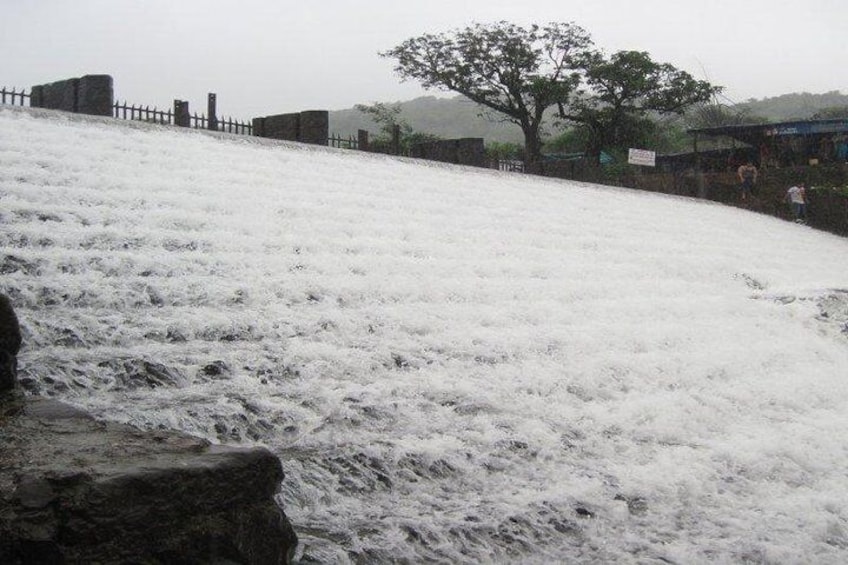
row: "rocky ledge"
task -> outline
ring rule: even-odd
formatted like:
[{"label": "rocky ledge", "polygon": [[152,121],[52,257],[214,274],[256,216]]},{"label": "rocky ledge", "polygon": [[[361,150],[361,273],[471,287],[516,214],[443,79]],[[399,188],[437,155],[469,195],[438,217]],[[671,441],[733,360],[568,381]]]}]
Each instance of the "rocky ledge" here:
[{"label": "rocky ledge", "polygon": [[54,400],[22,397],[14,383],[19,336],[17,322],[4,296],[0,297],[0,410],[0,563],[7,565],[36,563],[63,564],[89,563],[180,564],[214,563],[275,564],[290,563],[297,543],[296,534],[275,499],[284,475],[280,461],[267,449],[218,446],[178,432],[163,431],[145,432],[124,424],[98,421],[84,412]]},{"label": "rocky ledge", "polygon": [[96,421],[87,414],[54,400],[14,398],[0,404],[0,563],[227,563],[276,564],[289,562],[298,540],[274,498],[284,474],[279,460],[266,449],[222,447],[176,432],[143,432],[129,426]]}]

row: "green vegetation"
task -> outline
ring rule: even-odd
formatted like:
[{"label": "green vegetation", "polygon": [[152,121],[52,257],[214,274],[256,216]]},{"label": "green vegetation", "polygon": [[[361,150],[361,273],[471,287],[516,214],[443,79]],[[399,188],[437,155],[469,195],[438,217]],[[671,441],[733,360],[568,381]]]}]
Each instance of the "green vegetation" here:
[{"label": "green vegetation", "polygon": [[[596,147],[594,157],[597,158],[601,149],[619,160],[626,160],[629,147],[648,148],[659,153],[674,153],[688,150],[692,145],[683,120],[677,118],[641,117],[643,118],[622,120],[617,133],[617,141]],[[587,148],[597,143],[597,138],[593,139],[593,134],[590,128],[581,125],[569,128],[549,140],[545,145],[545,153],[568,153],[587,152]]]},{"label": "green vegetation", "polygon": [[516,143],[493,142],[486,144],[486,158],[492,161],[505,160],[511,160],[524,161],[524,149],[523,145]]},{"label": "green vegetation", "polygon": [[820,186],[810,187],[810,190],[819,191],[829,191],[844,197],[848,198],[848,185],[844,185],[842,186]]},{"label": "green vegetation", "polygon": [[[832,92],[823,94],[796,93],[736,104],[715,99],[692,107],[682,116],[648,116],[653,125],[651,132],[644,132],[646,138],[642,147],[655,150],[661,153],[673,153],[692,150],[692,141],[686,130],[691,128],[809,119],[848,118],[848,94]],[[487,150],[491,155],[507,155],[503,159],[522,159],[524,154],[515,147],[522,147],[523,137],[520,127],[507,122],[490,120],[482,116],[479,106],[463,96],[441,97],[428,96],[392,104],[400,109],[399,117],[415,131],[427,133],[442,138],[480,137],[485,139]],[[543,153],[572,153],[585,151],[586,142],[578,128],[563,124],[557,126],[553,110],[544,115],[548,126],[543,132]],[[374,133],[382,129],[370,116],[354,109],[330,111],[330,131],[344,135],[355,135],[358,128]],[[618,157],[625,154],[621,151],[607,150]]]},{"label": "green vegetation", "polygon": [[[494,122],[482,116],[479,106],[463,96],[440,97],[432,96],[425,96],[406,101],[398,101],[391,103],[401,108],[400,117],[415,130],[432,134],[445,139],[468,137],[480,137],[485,139],[487,144],[495,142],[506,143],[521,143],[523,138],[520,128],[508,122]],[[359,128],[375,133],[382,127],[375,122],[371,116],[353,108],[329,112],[330,131],[344,135],[355,135]]]},{"label": "green vegetation", "polygon": [[387,104],[378,102],[371,105],[357,104],[355,109],[371,117],[374,123],[379,126],[379,134],[371,139],[369,143],[372,151],[393,153],[392,143],[395,130],[398,130],[398,151],[402,153],[408,153],[412,145],[442,139],[437,135],[421,132],[416,132],[401,116],[402,111],[399,104]]},{"label": "green vegetation", "polygon": [[812,119],[848,119],[848,105],[844,105],[842,106],[836,106],[824,108],[814,114]]},{"label": "green vegetation", "polygon": [[585,140],[586,151],[593,162],[599,162],[602,149],[621,151],[629,147],[641,147],[656,146],[650,142],[660,139],[656,119],[669,115],[683,115],[687,108],[709,100],[721,90],[704,81],[698,81],[689,74],[670,65],[654,62],[646,52],[634,51],[620,51],[608,57],[598,53],[592,53],[584,64],[586,91],[566,105],[559,104],[559,117],[567,122],[577,124]]}]

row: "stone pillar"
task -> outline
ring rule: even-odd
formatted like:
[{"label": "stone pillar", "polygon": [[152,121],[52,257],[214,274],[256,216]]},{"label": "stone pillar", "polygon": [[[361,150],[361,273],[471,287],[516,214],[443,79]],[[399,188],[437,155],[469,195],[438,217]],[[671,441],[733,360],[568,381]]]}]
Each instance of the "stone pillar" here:
[{"label": "stone pillar", "polygon": [[37,108],[44,108],[44,98],[43,93],[44,89],[43,85],[36,85],[31,87],[31,91],[30,106]]},{"label": "stone pillar", "polygon": [[75,112],[84,114],[104,116],[113,116],[113,111],[114,98],[113,89],[113,80],[111,76],[107,75],[88,75],[81,77],[78,82]]},{"label": "stone pillar", "polygon": [[190,127],[190,117],[188,101],[174,99],[174,125],[182,127]]},{"label": "stone pillar", "polygon": [[296,113],[290,113],[264,117],[263,130],[263,137],[292,141],[298,141],[300,137],[300,114]]},{"label": "stone pillar", "polygon": [[30,106],[94,115],[113,116],[113,78],[108,75],[87,75],[80,78],[70,79],[32,87],[31,94]]},{"label": "stone pillar", "polygon": [[428,159],[428,154],[427,147],[428,143],[426,142],[411,144],[409,156],[415,158]]},{"label": "stone pillar", "polygon": [[253,119],[253,135],[260,137],[322,145],[327,147],[329,140],[329,122],[328,111],[322,110],[307,111],[267,116]]},{"label": "stone pillar", "polygon": [[457,159],[459,164],[481,167],[485,167],[486,165],[484,141],[483,138],[462,138],[457,141]]},{"label": "stone pillar", "polygon": [[392,154],[396,155],[400,155],[400,126],[396,124],[392,126],[391,146],[391,150]]},{"label": "stone pillar", "polygon": [[41,85],[41,107],[51,109],[72,112],[76,111],[76,104],[78,79],[71,79],[69,80],[59,81],[43,85]]},{"label": "stone pillar", "polygon": [[208,120],[207,125],[208,130],[218,131],[218,121],[216,111],[216,94],[212,93],[208,93],[207,118]]},{"label": "stone pillar", "polygon": [[357,143],[358,149],[362,151],[369,151],[369,135],[367,130],[360,129],[358,130]]},{"label": "stone pillar", "polygon": [[324,110],[301,111],[299,117],[300,127],[298,140],[305,143],[327,146],[329,134],[329,124],[328,111]]},{"label": "stone pillar", "polygon": [[17,357],[22,341],[19,323],[10,300],[7,296],[0,294],[0,393],[12,390],[16,387],[17,367]]}]

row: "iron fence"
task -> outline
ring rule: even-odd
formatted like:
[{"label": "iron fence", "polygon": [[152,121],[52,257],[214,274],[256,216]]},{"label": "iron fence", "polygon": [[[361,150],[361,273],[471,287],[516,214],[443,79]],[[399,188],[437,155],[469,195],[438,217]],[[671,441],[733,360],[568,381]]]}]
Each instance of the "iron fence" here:
[{"label": "iron fence", "polygon": [[[253,131],[252,123],[228,117],[210,119],[206,114],[195,114],[179,116],[175,108],[165,110],[154,107],[137,105],[116,101],[112,106],[112,117],[119,119],[135,121],[142,121],[164,125],[182,125],[196,129],[205,129],[241,135],[252,135]],[[32,93],[22,89],[1,87],[0,92],[0,104],[18,106],[32,106]],[[182,117],[182,123],[178,120]]]},{"label": "iron fence", "polygon": [[8,90],[4,87],[0,89],[0,103],[5,104],[24,106],[29,102],[31,98],[31,94],[22,89],[18,91],[14,88]]},{"label": "iron fence", "polygon": [[338,134],[334,134],[328,137],[328,146],[337,148],[350,149],[359,149],[359,141],[357,137],[353,136],[344,137]]},{"label": "iron fence", "polygon": [[125,103],[116,102],[113,105],[113,117],[120,119],[136,121],[142,121],[164,125],[173,124],[174,113],[170,110],[160,110],[155,107],[151,109],[148,105],[144,107],[132,105]]},{"label": "iron fence", "polygon": [[[252,121],[237,120],[231,117],[215,117],[215,94],[209,94],[209,114],[188,113],[188,102],[176,99],[173,108],[163,109],[155,107],[131,104],[126,101],[115,101],[112,105],[112,117],[118,119],[145,122],[162,125],[174,125],[196,129],[202,129],[250,136],[255,133]],[[332,147],[355,150],[369,150],[367,132],[361,130],[358,136],[343,136],[335,133],[328,138],[328,146]],[[21,106],[32,106],[32,92],[21,89],[1,87],[0,92],[0,103]]]},{"label": "iron fence", "polygon": [[209,127],[209,119],[204,115],[197,116],[195,114],[192,118],[193,127],[200,129],[210,129],[223,132],[241,135],[252,135],[253,127],[251,123],[233,119],[232,117],[220,118],[215,118],[214,127]]},{"label": "iron fence", "polygon": [[252,135],[253,126],[249,122],[233,119],[232,117],[216,118],[211,119],[204,114],[194,114],[180,116],[179,108],[162,110],[155,107],[130,105],[126,103],[116,102],[113,106],[113,117],[120,119],[149,122],[164,125],[181,125],[195,129],[201,129],[217,131],[241,135]]},{"label": "iron fence", "polygon": [[498,159],[496,168],[501,171],[512,172],[525,172],[524,162],[519,160],[509,159]]}]

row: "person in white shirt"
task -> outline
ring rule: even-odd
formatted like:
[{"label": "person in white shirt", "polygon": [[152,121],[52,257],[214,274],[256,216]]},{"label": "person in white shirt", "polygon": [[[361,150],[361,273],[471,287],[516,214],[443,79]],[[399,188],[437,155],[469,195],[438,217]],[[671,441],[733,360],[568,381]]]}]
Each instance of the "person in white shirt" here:
[{"label": "person in white shirt", "polygon": [[806,208],[805,187],[804,183],[799,183],[792,186],[787,190],[786,199],[790,204],[797,223],[804,223],[806,220]]}]

